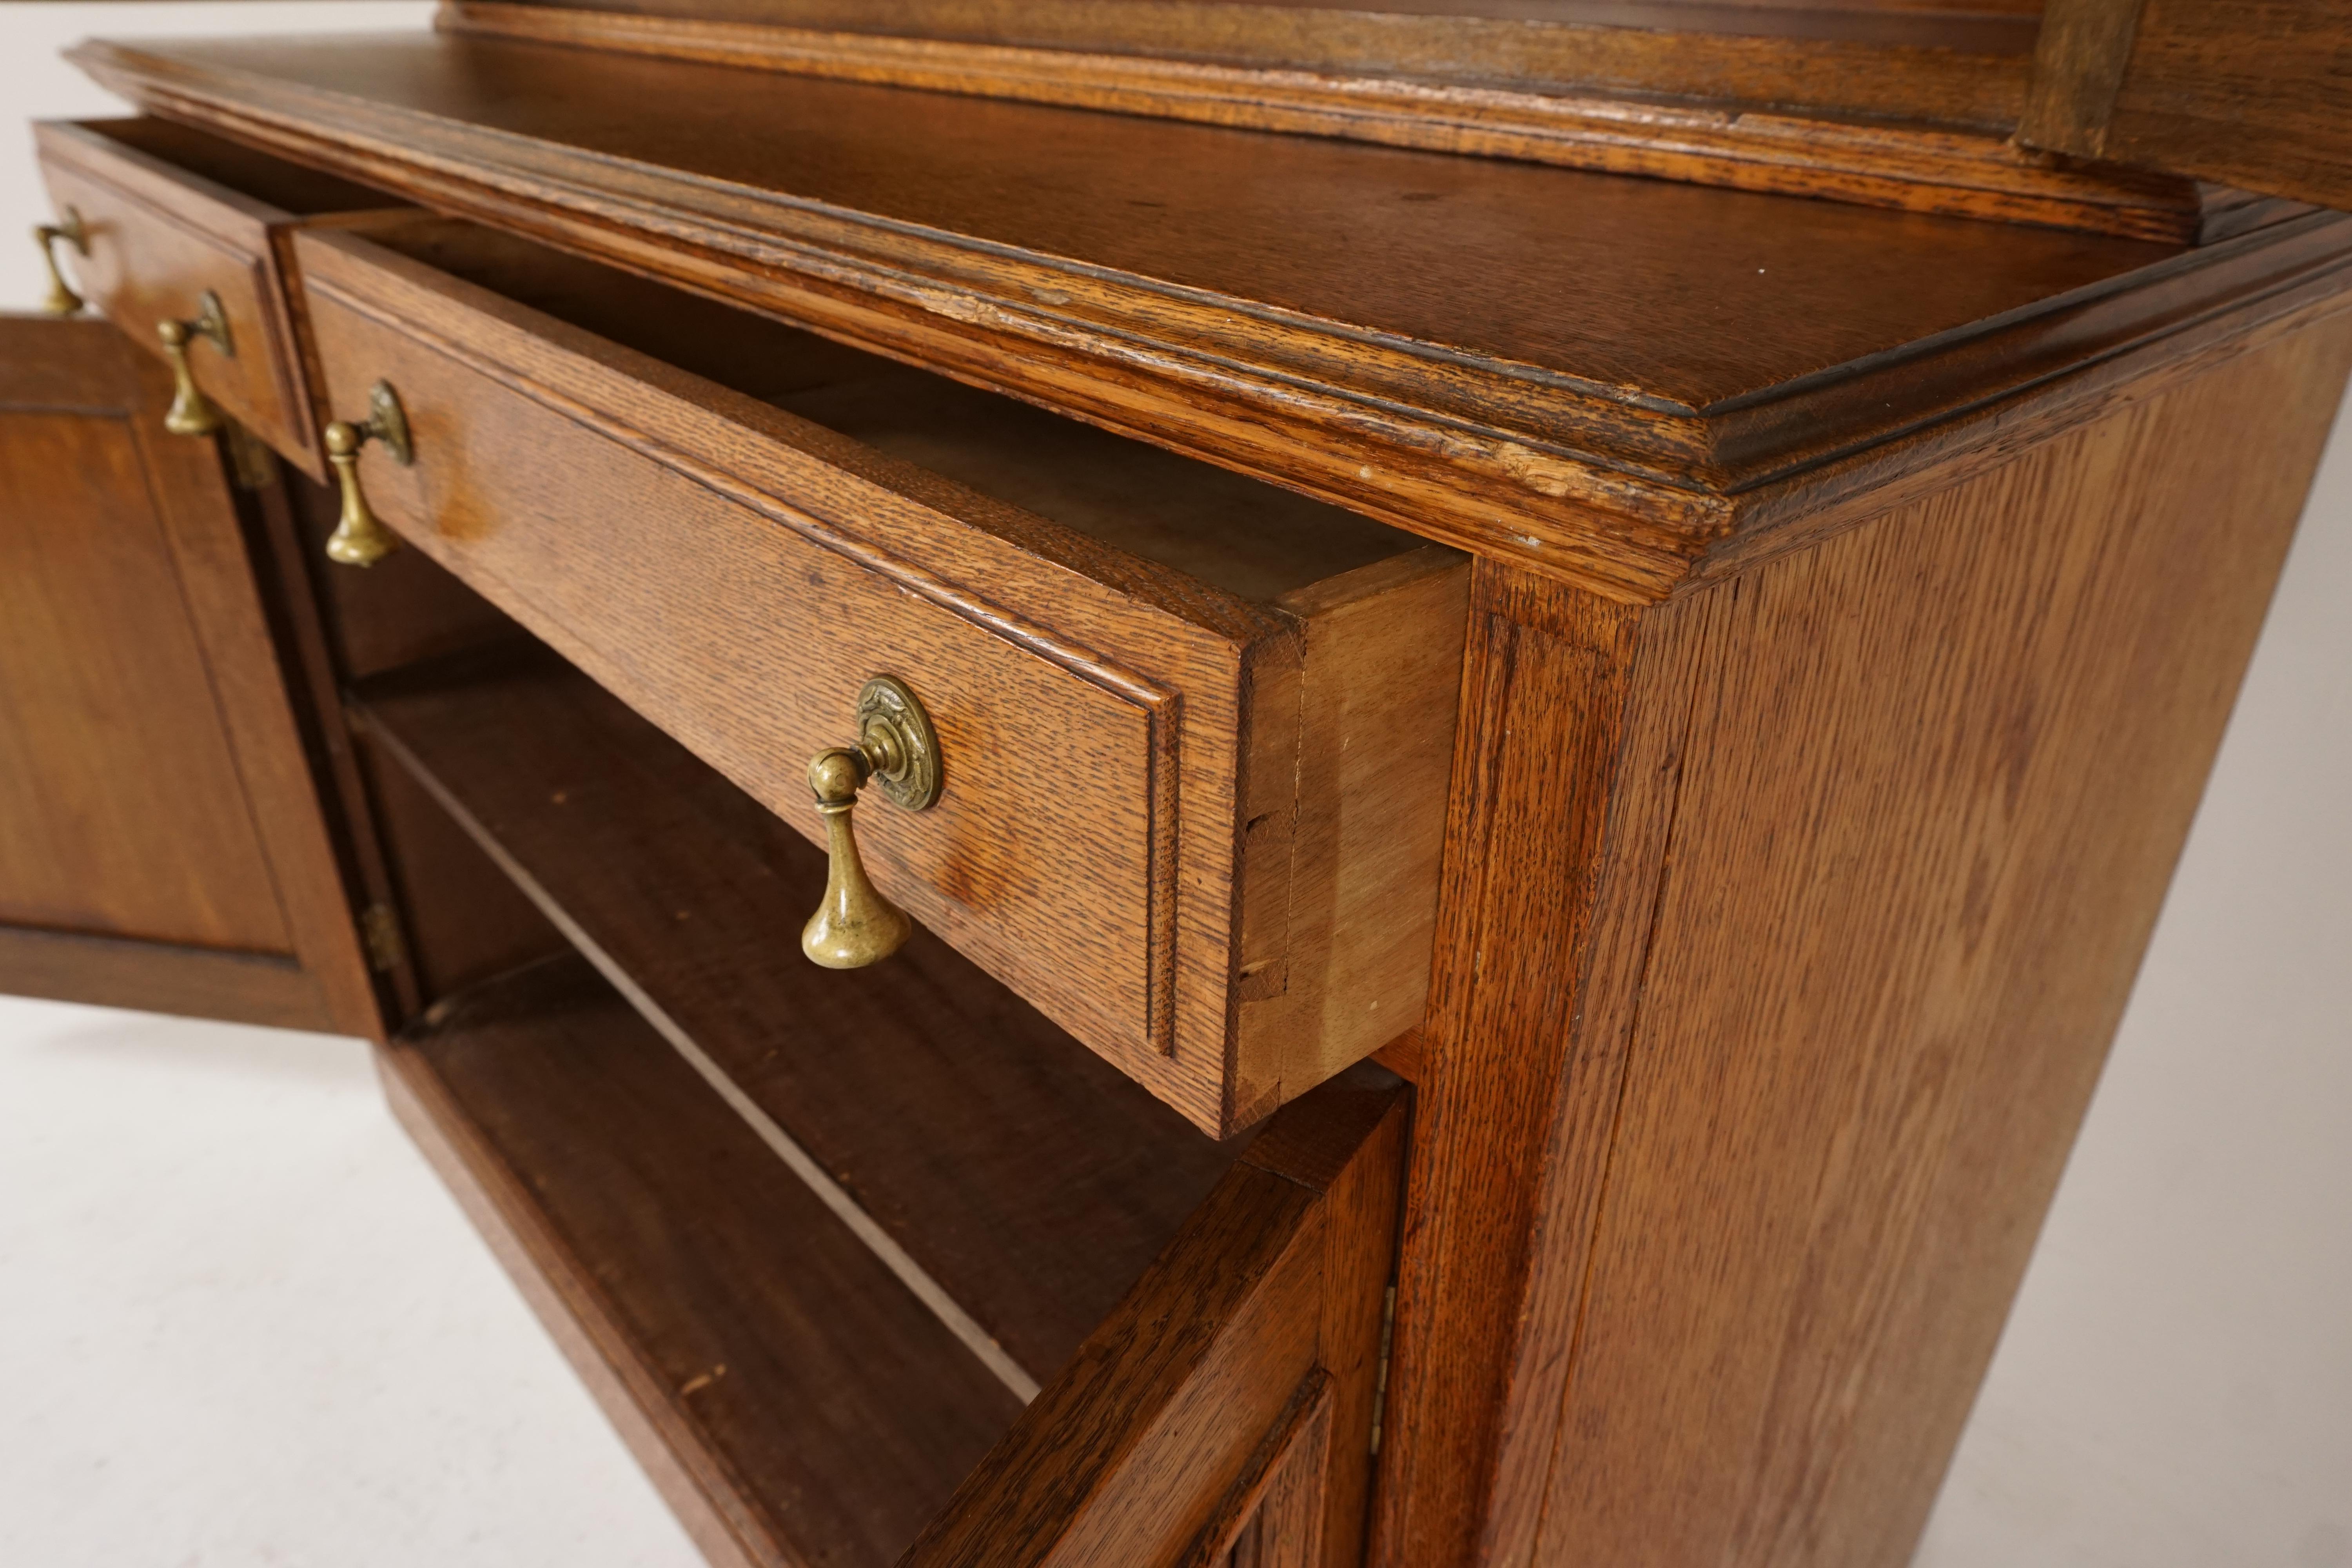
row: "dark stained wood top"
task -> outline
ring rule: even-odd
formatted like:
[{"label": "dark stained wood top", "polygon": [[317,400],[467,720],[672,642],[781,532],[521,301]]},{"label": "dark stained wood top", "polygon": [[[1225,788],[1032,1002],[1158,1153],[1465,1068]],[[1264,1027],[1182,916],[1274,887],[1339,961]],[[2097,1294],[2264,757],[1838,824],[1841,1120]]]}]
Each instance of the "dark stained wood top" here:
[{"label": "dark stained wood top", "polygon": [[361,721],[681,1048],[694,1052],[770,1119],[1037,1383],[1047,1382],[1149,1264],[1242,1149],[1216,1143],[927,932],[884,965],[843,973],[818,970],[800,954],[797,934],[825,885],[824,855],[584,675],[532,644],[380,679],[364,687]]},{"label": "dark stained wood top", "polygon": [[584,961],[565,954],[449,1000],[390,1049],[390,1065],[614,1372],[688,1472],[719,1498],[754,1563],[877,1568],[893,1562],[1018,1415],[1021,1405],[834,1216]]},{"label": "dark stained wood top", "polygon": [[1636,599],[1669,593],[1756,511],[1817,470],[2130,354],[2163,355],[2234,307],[2277,310],[2345,285],[2352,226],[2330,216],[2284,222],[2200,249],[1518,163],[467,37],[383,37],[85,46],[76,58],[157,112],[197,120],[453,211],[595,254],[1365,511],[1393,524]]},{"label": "dark stained wood top", "polygon": [[469,37],[378,36],[172,45],[174,60],[250,71],[449,122],[614,157],[955,237],[1122,272],[1454,352],[1507,362],[1692,410],[1708,406],[2112,278],[2165,254],[2146,244],[1528,166],[672,62],[646,62]]}]

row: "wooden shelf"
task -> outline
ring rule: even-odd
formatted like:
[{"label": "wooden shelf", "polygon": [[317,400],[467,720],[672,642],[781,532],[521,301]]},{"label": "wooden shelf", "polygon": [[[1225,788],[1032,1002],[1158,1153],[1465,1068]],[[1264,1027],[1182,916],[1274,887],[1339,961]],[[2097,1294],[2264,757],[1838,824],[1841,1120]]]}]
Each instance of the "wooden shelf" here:
[{"label": "wooden shelf", "polygon": [[881,1566],[894,1562],[1019,1415],[1022,1404],[925,1309],[583,959],[565,954],[446,1002],[383,1057],[392,1101],[714,1561]]},{"label": "wooden shelf", "polygon": [[1135,1279],[1239,1152],[1238,1142],[1217,1145],[928,932],[882,966],[842,974],[815,969],[798,952],[798,932],[825,882],[823,855],[735,787],[553,654],[532,644],[383,678],[364,685],[355,710],[365,732],[431,793],[665,1036],[711,1079],[782,1161],[794,1162],[935,1308],[1024,1393],[1049,1379]]}]

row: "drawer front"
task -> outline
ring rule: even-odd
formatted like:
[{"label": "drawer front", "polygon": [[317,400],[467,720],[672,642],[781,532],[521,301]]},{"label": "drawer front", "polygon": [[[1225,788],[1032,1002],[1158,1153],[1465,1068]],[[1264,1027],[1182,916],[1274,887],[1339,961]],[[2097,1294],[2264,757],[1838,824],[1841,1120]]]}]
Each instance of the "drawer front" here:
[{"label": "drawer front", "polygon": [[147,352],[162,355],[157,324],[168,319],[194,321],[208,292],[220,302],[233,353],[224,354],[210,339],[192,339],[187,353],[195,382],[226,414],[316,477],[324,477],[318,435],[272,237],[297,221],[292,216],[76,125],[37,125],[40,166],[56,214],[78,213],[85,230],[86,253],[59,248],[88,301]]},{"label": "drawer front", "polygon": [[[333,415],[362,419],[378,380],[395,389],[414,437],[411,466],[367,447],[358,467],[370,503],[394,529],[814,840],[824,838],[804,773],[814,752],[851,742],[858,691],[873,675],[893,675],[916,692],[937,726],[946,788],[930,810],[906,811],[866,791],[854,819],[868,869],[884,892],[1072,1033],[1207,1130],[1230,1131],[1374,1048],[1417,1018],[1427,944],[1383,1016],[1326,1050],[1297,1048],[1313,965],[1290,961],[1294,889],[1309,924],[1351,879],[1298,863],[1298,848],[1334,836],[1297,821],[1317,623],[1247,603],[988,500],[803,421],[528,310],[346,233],[298,236],[307,326]],[[1442,774],[1420,811],[1426,850],[1406,875],[1433,908]],[[1412,568],[1444,616],[1467,575],[1449,552]],[[1440,658],[1435,681],[1445,687],[1441,753],[1451,733],[1452,668]],[[776,963],[801,963],[794,931],[777,931]],[[1368,814],[1383,865],[1396,852]]]}]

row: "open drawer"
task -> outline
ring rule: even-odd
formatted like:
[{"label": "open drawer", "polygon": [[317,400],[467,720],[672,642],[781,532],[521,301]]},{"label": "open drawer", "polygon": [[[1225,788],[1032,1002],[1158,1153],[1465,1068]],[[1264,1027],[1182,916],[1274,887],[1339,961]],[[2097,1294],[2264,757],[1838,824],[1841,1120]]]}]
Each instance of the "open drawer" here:
[{"label": "open drawer", "polygon": [[142,118],[84,122],[40,122],[35,128],[38,158],[60,232],[48,242],[90,302],[147,352],[170,357],[158,329],[165,321],[185,325],[184,363],[196,388],[314,479],[325,477],[309,374],[289,315],[285,237],[300,225],[401,205],[393,197],[169,121]]},{"label": "open drawer", "polygon": [[1204,1130],[1225,1134],[1347,1068],[1420,1021],[1427,984],[1467,592],[1468,559],[1357,516],[503,235],[418,214],[295,235],[309,334],[329,405],[355,426],[395,401],[410,441],[363,446],[352,480],[395,531],[813,839],[826,837],[806,775],[814,752],[854,743],[860,689],[887,675],[914,692],[934,726],[944,788],[927,810],[861,797],[854,830],[876,884],[924,924]]}]

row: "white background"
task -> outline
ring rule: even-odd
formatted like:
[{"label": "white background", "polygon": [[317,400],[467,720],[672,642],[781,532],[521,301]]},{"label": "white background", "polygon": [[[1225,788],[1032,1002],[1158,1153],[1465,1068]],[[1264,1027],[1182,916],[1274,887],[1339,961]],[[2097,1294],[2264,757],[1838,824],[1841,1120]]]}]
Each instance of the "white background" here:
[{"label": "white background", "polygon": [[[388,1120],[354,1043],[0,999],[0,1563],[68,1568],[161,1564],[512,1565],[689,1564],[695,1555],[457,1213]],[[2123,1031],[1918,1561],[1918,1568],[2352,1568],[2352,437],[2340,426]],[[79,36],[423,26],[428,10],[415,0],[301,5],[9,5],[0,14],[0,307],[30,307],[40,279],[24,228],[46,216],[23,121],[115,109],[56,52]]]}]

